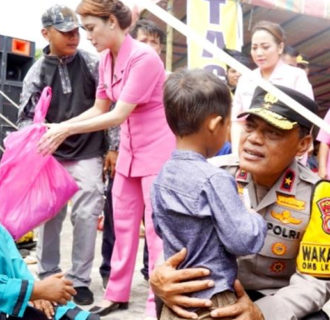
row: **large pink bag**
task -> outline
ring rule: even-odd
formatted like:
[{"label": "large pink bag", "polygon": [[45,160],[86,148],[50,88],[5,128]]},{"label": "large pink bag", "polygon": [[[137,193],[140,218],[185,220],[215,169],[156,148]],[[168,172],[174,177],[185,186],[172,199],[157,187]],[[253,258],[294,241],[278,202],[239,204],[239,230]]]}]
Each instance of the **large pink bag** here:
[{"label": "large pink bag", "polygon": [[47,113],[51,98],[51,87],[46,87],[43,91],[35,110],[34,123],[16,132],[10,133],[5,140],[5,150],[0,163],[0,223],[4,225],[14,238],[18,239],[28,231],[48,220],[54,217],[78,189],[77,184],[63,166],[52,156],[43,156],[38,153],[37,148],[37,144],[41,137],[47,130],[43,122]]}]

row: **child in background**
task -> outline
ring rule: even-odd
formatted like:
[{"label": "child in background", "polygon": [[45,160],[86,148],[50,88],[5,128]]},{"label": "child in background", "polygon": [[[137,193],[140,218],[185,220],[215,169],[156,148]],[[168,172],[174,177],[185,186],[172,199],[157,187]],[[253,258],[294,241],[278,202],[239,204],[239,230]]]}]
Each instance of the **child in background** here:
[{"label": "child in background", "polygon": [[[246,209],[238,196],[235,181],[229,173],[208,163],[206,159],[215,155],[226,139],[230,118],[231,96],[226,84],[210,72],[203,70],[184,70],[170,75],[166,82],[164,94],[164,102],[167,121],[176,138],[176,149],[155,180],[152,190],[153,217],[156,231],[164,241],[164,253],[166,259],[183,248],[187,248],[187,256],[180,268],[205,267],[213,271],[209,278],[215,282],[214,287],[194,294],[194,297],[212,299],[213,305],[208,308],[201,308],[195,311],[203,319],[212,319],[209,314],[213,308],[234,303],[236,299],[233,287],[237,274],[236,256],[256,253],[262,248],[266,230],[265,224],[261,216]],[[175,320],[182,319],[174,314],[168,307],[164,306],[162,311],[161,320]]]},{"label": "child in background", "polygon": [[[76,292],[71,281],[64,278],[63,274],[55,274],[48,277],[43,280],[35,281],[19,253],[13,239],[4,227],[0,223],[0,315],[0,319],[6,319],[41,320],[52,319],[55,313],[54,307],[54,303],[65,304],[69,301]],[[33,305],[29,307],[29,301]]]}]

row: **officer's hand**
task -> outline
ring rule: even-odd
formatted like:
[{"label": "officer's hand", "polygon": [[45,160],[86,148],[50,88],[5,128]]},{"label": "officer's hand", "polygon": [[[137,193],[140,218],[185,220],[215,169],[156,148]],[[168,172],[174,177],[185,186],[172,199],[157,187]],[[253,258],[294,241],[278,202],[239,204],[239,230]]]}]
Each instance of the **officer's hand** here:
[{"label": "officer's hand", "polygon": [[118,151],[113,150],[109,150],[106,155],[104,161],[104,167],[103,169],[105,173],[108,172],[110,172],[110,177],[113,178],[115,173],[115,168],[118,156]]},{"label": "officer's hand", "polygon": [[236,319],[255,320],[264,320],[263,314],[256,304],[254,304],[246,293],[244,289],[239,280],[235,280],[234,286],[237,298],[238,299],[236,303],[232,305],[216,309],[211,312],[211,316],[215,318],[221,317],[220,318],[227,317],[234,320]]},{"label": "officer's hand", "polygon": [[181,317],[186,318],[192,318],[197,317],[196,313],[186,311],[183,307],[200,307],[211,306],[211,300],[194,298],[186,296],[184,294],[198,291],[210,288],[210,287],[214,286],[214,282],[209,280],[195,280],[193,279],[204,277],[210,274],[209,269],[199,268],[193,268],[176,270],[176,268],[184,259],[186,255],[186,249],[182,249],[180,252],[172,256],[163,264],[155,268],[150,277],[150,283],[155,295],[162,299],[167,306],[169,307]]}]

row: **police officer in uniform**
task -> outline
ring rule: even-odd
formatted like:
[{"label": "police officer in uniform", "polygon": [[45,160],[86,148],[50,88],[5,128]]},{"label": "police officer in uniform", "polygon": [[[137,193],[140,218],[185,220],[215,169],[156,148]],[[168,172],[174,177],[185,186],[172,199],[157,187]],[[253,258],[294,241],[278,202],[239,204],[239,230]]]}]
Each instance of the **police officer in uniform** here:
[{"label": "police officer in uniform", "polygon": [[[310,218],[310,202],[313,186],[319,179],[309,169],[298,163],[295,157],[305,153],[312,140],[310,133],[312,124],[275,97],[257,87],[249,110],[239,116],[246,117],[244,128],[241,134],[239,152],[239,162],[232,155],[220,157],[211,160],[218,166],[226,167],[236,178],[239,193],[246,206],[259,212],[267,222],[268,230],[264,246],[258,254],[238,258],[238,280],[234,283],[238,302],[234,305],[213,310],[211,314],[215,318],[220,318],[260,320],[329,319],[321,309],[330,296],[330,286],[329,281],[296,271],[296,259],[299,249],[299,245]],[[186,250],[182,250],[156,269],[151,276],[151,284],[155,292],[166,304],[183,317],[190,317],[194,314],[184,308],[209,306],[209,301],[190,298],[187,293],[205,289],[212,285],[209,280],[200,280],[211,271],[200,268],[181,270],[174,269],[184,258]],[[315,102],[294,90],[279,86],[277,87],[314,113],[318,110]]]}]

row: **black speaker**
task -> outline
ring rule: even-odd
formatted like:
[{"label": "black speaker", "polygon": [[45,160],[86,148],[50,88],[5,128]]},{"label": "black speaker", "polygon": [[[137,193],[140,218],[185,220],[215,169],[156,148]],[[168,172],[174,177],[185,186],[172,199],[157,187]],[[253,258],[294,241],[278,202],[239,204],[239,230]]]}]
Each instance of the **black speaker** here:
[{"label": "black speaker", "polygon": [[[10,121],[15,124],[17,120],[18,109],[11,103],[13,102],[18,106],[22,89],[23,80],[26,74],[34,62],[35,48],[35,43],[31,41],[0,35],[0,89],[4,95],[6,95],[9,99],[0,94],[0,113]],[[0,119],[0,145],[3,146],[3,140],[7,133],[15,129],[2,119]]]}]

